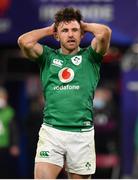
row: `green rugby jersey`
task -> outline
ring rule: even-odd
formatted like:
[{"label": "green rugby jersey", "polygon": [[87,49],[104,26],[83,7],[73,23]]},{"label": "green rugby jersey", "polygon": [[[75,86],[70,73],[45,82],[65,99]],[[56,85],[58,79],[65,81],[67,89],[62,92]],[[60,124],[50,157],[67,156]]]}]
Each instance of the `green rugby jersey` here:
[{"label": "green rugby jersey", "polygon": [[65,55],[61,53],[59,49],[55,50],[47,46],[43,46],[43,51],[42,55],[38,58],[38,62],[40,67],[40,75],[43,91],[45,102],[43,123],[49,125],[58,129],[72,131],[83,131],[90,129],[93,125],[93,105],[92,101],[97,84],[99,80],[100,74],[100,68],[102,57],[99,53],[97,53],[90,47],[82,49],[75,55]]}]

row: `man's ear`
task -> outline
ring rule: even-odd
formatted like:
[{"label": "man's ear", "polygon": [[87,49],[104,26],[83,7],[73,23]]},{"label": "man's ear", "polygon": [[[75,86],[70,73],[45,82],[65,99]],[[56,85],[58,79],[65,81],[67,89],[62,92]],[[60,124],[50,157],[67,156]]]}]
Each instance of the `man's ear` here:
[{"label": "man's ear", "polygon": [[54,32],[54,37],[58,42],[59,40],[58,33],[56,32]]},{"label": "man's ear", "polygon": [[85,34],[81,34],[81,39],[83,39],[84,35]]},{"label": "man's ear", "polygon": [[85,32],[82,30],[81,31],[81,40],[84,36]]},{"label": "man's ear", "polygon": [[83,39],[84,35],[84,34],[85,33],[81,34],[81,39]]}]

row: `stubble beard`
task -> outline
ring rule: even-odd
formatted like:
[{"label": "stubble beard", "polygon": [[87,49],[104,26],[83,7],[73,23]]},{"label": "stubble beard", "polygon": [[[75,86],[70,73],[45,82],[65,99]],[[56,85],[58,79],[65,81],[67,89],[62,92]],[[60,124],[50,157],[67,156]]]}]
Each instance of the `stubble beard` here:
[{"label": "stubble beard", "polygon": [[78,50],[79,44],[78,46],[76,42],[75,45],[71,46],[70,46],[66,43],[62,43],[61,45],[61,49],[69,52],[69,53],[76,50],[77,48]]}]

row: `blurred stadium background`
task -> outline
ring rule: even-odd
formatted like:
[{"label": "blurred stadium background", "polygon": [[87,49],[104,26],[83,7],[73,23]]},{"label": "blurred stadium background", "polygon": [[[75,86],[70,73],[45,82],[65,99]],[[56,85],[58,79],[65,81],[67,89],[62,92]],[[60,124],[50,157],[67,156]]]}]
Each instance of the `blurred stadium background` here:
[{"label": "blurred stadium background", "polygon": [[[99,83],[99,89],[107,95],[105,98],[108,102],[108,106],[101,110],[95,108],[96,149],[97,153],[97,171],[93,178],[138,178],[137,167],[138,169],[138,83],[138,4],[138,0],[53,0],[25,0],[21,1],[17,0],[0,0],[0,86],[4,86],[8,90],[9,96],[9,102],[14,108],[16,112],[16,121],[19,129],[20,149],[20,155],[18,158],[18,164],[16,168],[17,174],[13,177],[18,179],[29,178],[33,178],[33,163],[39,127],[42,121],[42,115],[43,99],[41,93],[41,86],[39,80],[39,70],[36,64],[25,59],[22,55],[17,44],[17,39],[21,34],[36,28],[41,28],[50,25],[53,21],[53,17],[55,12],[62,7],[69,6],[75,7],[81,10],[83,16],[85,21],[101,23],[107,24],[112,30],[111,46],[108,53],[104,58],[101,73],[101,79]],[[59,45],[51,36],[42,40],[43,43],[55,48],[59,47]],[[81,48],[89,45],[93,36],[87,32],[81,43]],[[66,174],[63,171],[59,177],[66,178]],[[9,162],[11,166],[15,163],[13,162]]]}]

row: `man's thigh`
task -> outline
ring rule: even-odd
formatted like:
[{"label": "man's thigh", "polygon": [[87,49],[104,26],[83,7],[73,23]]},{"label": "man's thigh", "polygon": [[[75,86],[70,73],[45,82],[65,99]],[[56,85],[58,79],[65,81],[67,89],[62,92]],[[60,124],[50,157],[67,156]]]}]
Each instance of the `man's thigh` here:
[{"label": "man's thigh", "polygon": [[44,162],[52,164],[54,164],[61,167],[62,168],[64,164],[64,147],[61,142],[61,139],[54,128],[50,128],[48,127],[42,126],[39,133],[39,139],[38,141],[36,154],[35,161],[36,163],[40,162]]},{"label": "man's thigh", "polygon": [[58,175],[62,169],[61,167],[56,165],[45,162],[37,162],[39,163],[35,163],[35,167],[34,176],[35,179],[56,179]]},{"label": "man's thigh", "polygon": [[52,178],[56,178],[59,173],[63,167],[64,163],[64,147],[61,142],[61,139],[60,134],[58,134],[57,130],[53,129],[55,128],[50,128],[43,125],[40,130],[39,133],[39,139],[38,141],[36,154],[35,161],[35,178],[47,178],[51,179]]},{"label": "man's thigh", "polygon": [[74,139],[72,136],[72,142],[70,139],[68,146],[66,159],[67,163],[67,170],[69,173],[81,175],[90,175],[95,173],[96,165],[95,145],[94,138],[94,130],[92,130],[92,131],[80,133],[76,133],[74,136]]},{"label": "man's thigh", "polygon": [[72,173],[68,173],[69,180],[70,179],[91,179],[91,175],[81,175]]}]

